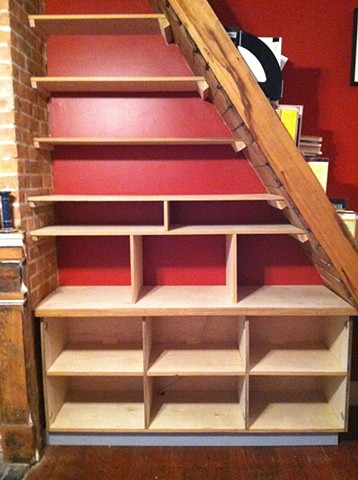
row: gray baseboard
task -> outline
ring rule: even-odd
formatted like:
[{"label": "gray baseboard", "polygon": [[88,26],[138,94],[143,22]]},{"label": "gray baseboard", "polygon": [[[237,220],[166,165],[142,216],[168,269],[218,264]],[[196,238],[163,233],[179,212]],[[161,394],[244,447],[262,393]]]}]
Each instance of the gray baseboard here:
[{"label": "gray baseboard", "polygon": [[95,446],[188,446],[192,447],[197,446],[211,446],[215,447],[224,446],[306,446],[338,445],[338,434],[226,434],[120,434],[65,434],[45,433],[45,443],[49,445]]}]

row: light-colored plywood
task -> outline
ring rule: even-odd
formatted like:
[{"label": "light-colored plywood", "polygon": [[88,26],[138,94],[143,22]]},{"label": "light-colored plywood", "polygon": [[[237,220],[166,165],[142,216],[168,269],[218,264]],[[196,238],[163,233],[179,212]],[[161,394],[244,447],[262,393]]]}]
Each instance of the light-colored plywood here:
[{"label": "light-colored plywood", "polygon": [[[107,137],[33,137],[34,146],[37,148],[44,146],[69,145],[108,145],[131,146],[175,146],[198,145],[208,146],[211,145],[231,145],[237,151],[239,151],[238,146],[241,141],[237,139],[228,137],[218,138],[209,137],[205,138],[149,138],[141,137],[137,138]],[[245,148],[243,144],[241,148]]]},{"label": "light-colored plywood", "polygon": [[[97,343],[85,344],[69,344],[61,353],[51,366],[47,370],[47,375],[54,376],[143,376],[143,350],[140,345],[112,345],[110,346]],[[48,339],[47,343],[51,343],[52,339]]]},{"label": "light-colored plywood", "polygon": [[43,320],[41,324],[42,353],[44,365],[44,373],[51,367],[58,357],[63,351],[68,341],[68,325],[65,319],[59,319],[55,318],[50,321]]},{"label": "light-colored plywood", "polygon": [[311,345],[308,340],[306,345],[299,344],[281,345],[283,346],[265,344],[255,345],[251,343],[250,356],[250,375],[340,375],[345,374],[347,370],[339,363],[325,345]]},{"label": "light-colored plywood", "polygon": [[94,15],[83,14],[79,15],[30,15],[29,18],[30,27],[34,28],[44,39],[51,35],[152,35],[161,33],[161,26],[160,21],[166,21],[166,16],[159,14],[142,14],[126,15],[116,14]]},{"label": "light-colored plywood", "polygon": [[149,376],[192,375],[204,376],[207,375],[241,375],[245,373],[243,362],[236,344],[208,344],[189,347],[188,345],[156,345],[152,350],[148,372]]},{"label": "light-colored plywood", "polygon": [[237,302],[237,248],[237,235],[227,235],[226,238],[226,284],[228,289],[229,295],[232,299],[233,304]]},{"label": "light-colored plywood", "polygon": [[136,303],[140,296],[143,284],[143,244],[141,236],[136,236],[130,235],[130,253],[131,275],[132,297],[132,303]]},{"label": "light-colored plywood", "polygon": [[31,231],[31,235],[35,240],[39,237],[58,236],[124,236],[135,235],[139,236],[144,235],[228,235],[232,234],[245,235],[290,235],[302,232],[298,228],[288,224],[286,225],[206,225],[184,226],[176,226],[172,225],[170,230],[166,231],[164,226],[147,225],[139,226],[135,225],[131,226],[123,225],[110,226],[86,225],[81,226],[77,225],[57,225],[45,227]]},{"label": "light-colored plywood", "polygon": [[143,287],[141,298],[134,306],[131,302],[130,287],[84,287],[60,287],[38,304],[35,310],[36,317],[62,317],[129,316],[162,315],[168,316],[187,315],[221,315],[225,316],[240,315],[264,315],[268,316],[287,315],[297,315],[301,316],[324,315],[336,316],[345,315],[355,315],[355,309],[335,294],[323,286],[281,286],[241,287],[238,303],[234,305],[227,297],[227,290],[225,286],[171,286]]},{"label": "light-colored plywood", "polygon": [[316,431],[343,431],[345,426],[343,418],[339,418],[330,405],[330,398],[337,389],[346,382],[345,376],[339,377],[270,377],[251,377],[250,384],[250,430],[257,431],[305,431],[309,432]]},{"label": "light-colored plywood", "polygon": [[51,425],[56,418],[58,414],[62,407],[66,397],[68,389],[68,384],[65,378],[61,377],[55,378],[49,378],[46,376],[44,376],[45,407],[47,426]]},{"label": "light-colored plywood", "polygon": [[118,432],[122,431],[131,432],[140,431],[144,429],[144,409],[143,396],[142,392],[103,392],[96,390],[86,392],[86,395],[80,395],[76,392],[68,395],[55,419],[50,425],[49,432]]},{"label": "light-colored plywood", "polygon": [[344,431],[344,425],[337,417],[322,395],[308,395],[305,391],[297,401],[289,401],[273,398],[269,395],[264,395],[258,392],[252,392],[250,397],[258,400],[250,402],[250,431],[261,432],[310,432],[317,431],[321,432],[332,431]]},{"label": "light-colored plywood", "polygon": [[204,77],[32,77],[31,81],[32,87],[47,95],[56,92],[157,92],[161,93],[170,92],[194,92],[198,91],[202,98],[206,98],[207,92],[205,87],[206,83]]},{"label": "light-colored plywood", "polygon": [[191,392],[174,391],[176,392],[168,392],[161,396],[156,396],[152,408],[152,421],[149,430],[151,431],[204,432],[225,431],[230,432],[244,430],[245,426],[244,418],[237,397],[237,392],[223,391],[219,392],[189,391]]},{"label": "light-colored plywood", "polygon": [[33,203],[52,202],[139,202],[174,201],[178,202],[183,201],[257,201],[282,200],[281,196],[263,193],[254,194],[248,193],[246,194],[226,194],[200,195],[61,195],[55,194],[51,195],[31,196],[28,197],[28,201]]},{"label": "light-colored plywood", "polygon": [[170,229],[170,201],[166,200],[164,200],[163,203],[163,216],[164,230],[167,231]]}]

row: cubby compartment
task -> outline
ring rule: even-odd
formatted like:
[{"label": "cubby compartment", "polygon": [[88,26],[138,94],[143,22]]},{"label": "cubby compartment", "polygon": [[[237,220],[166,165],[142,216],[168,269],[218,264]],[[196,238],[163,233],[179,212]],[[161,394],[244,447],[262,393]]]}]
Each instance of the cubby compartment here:
[{"label": "cubby compartment", "polygon": [[245,429],[246,387],[245,377],[234,377],[220,376],[206,377],[169,376],[165,377],[148,377],[147,382],[147,420],[150,431],[166,431],[191,432],[200,431],[204,432],[225,431],[240,431]]},{"label": "cubby compartment", "polygon": [[42,322],[42,341],[44,368],[46,375],[50,377],[63,376],[143,376],[142,321],[140,317],[126,318],[51,318]]},{"label": "cubby compartment", "polygon": [[306,316],[306,317],[285,316],[281,317],[250,317],[250,375],[344,375],[348,368],[349,344],[349,317]]},{"label": "cubby compartment", "polygon": [[123,377],[117,378],[92,376],[94,377],[46,377],[46,406],[47,422],[50,432],[99,432],[138,431],[144,429],[144,410],[143,379],[138,377]]},{"label": "cubby compartment", "polygon": [[276,377],[268,376],[256,376],[250,378],[249,387],[249,429],[253,431],[262,431],[273,432],[288,431],[292,432],[299,431],[311,432],[316,431],[343,431],[346,427],[346,400],[347,380],[346,376],[305,376],[280,376]]},{"label": "cubby compartment", "polygon": [[146,319],[144,328],[145,336],[145,362],[148,376],[170,376],[174,375],[187,376],[203,376],[214,375],[231,376],[244,375],[246,366],[246,336],[245,322],[243,317],[212,317],[208,316],[188,317],[155,317]]}]

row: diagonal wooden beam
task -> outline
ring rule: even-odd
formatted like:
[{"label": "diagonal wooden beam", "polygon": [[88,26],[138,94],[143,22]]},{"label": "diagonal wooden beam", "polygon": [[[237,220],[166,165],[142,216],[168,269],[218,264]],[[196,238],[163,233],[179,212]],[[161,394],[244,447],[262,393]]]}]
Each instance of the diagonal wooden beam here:
[{"label": "diagonal wooden beam", "polygon": [[245,142],[248,146],[243,152],[270,193],[279,193],[286,199],[289,206],[285,213],[293,223],[305,229],[311,245],[307,248],[326,284],[351,303],[358,307],[358,256],[357,245],[339,218],[316,178],[292,140],[286,129],[274,111],[242,57],[206,0],[151,0],[155,10],[166,15],[171,24],[175,39],[195,74],[203,74],[204,69],[206,79],[212,90],[213,97],[220,97],[222,102],[228,106],[221,111],[224,120],[236,135],[241,127],[247,136],[252,136],[252,142]]}]

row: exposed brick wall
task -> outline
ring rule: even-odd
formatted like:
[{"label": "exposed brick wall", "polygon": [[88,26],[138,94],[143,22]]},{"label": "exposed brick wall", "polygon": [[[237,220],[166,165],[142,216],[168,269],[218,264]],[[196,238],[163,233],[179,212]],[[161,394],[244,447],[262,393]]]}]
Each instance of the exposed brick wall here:
[{"label": "exposed brick wall", "polygon": [[[48,119],[47,100],[31,88],[31,76],[44,76],[46,72],[45,48],[43,42],[29,27],[28,14],[43,12],[43,0],[0,0],[0,189],[12,189],[12,210],[14,227],[25,232],[26,240],[27,260],[24,280],[29,290],[27,305],[22,312],[23,343],[21,341],[26,368],[26,386],[30,417],[26,415],[27,425],[6,425],[9,434],[17,435],[22,443],[28,447],[25,454],[20,455],[23,461],[27,461],[35,456],[35,449],[41,448],[41,428],[43,421],[43,410],[41,406],[41,378],[40,342],[37,323],[32,316],[32,308],[57,286],[57,269],[55,243],[52,239],[33,242],[29,230],[53,223],[53,210],[50,205],[32,209],[27,202],[28,196],[52,193],[53,187],[50,151],[36,149],[32,142],[33,136],[43,136],[48,134]],[[11,461],[13,450],[10,446],[3,454]],[[27,434],[26,438],[15,429],[18,427]],[[9,376],[13,375],[16,370],[15,364]]]},{"label": "exposed brick wall", "polygon": [[0,78],[1,82],[0,101],[0,188],[11,188],[13,192],[13,206],[14,226],[26,232],[26,239],[28,259],[27,266],[26,283],[29,289],[29,297],[32,307],[57,286],[57,273],[55,244],[53,240],[42,240],[37,243],[33,242],[28,232],[35,228],[53,223],[53,210],[51,206],[32,209],[26,200],[29,195],[51,194],[53,187],[51,159],[49,151],[36,149],[32,143],[33,136],[46,136],[48,132],[48,119],[47,100],[31,88],[31,76],[42,76],[46,75],[45,47],[42,40],[29,27],[28,14],[42,12],[44,0],[0,0],[1,19],[0,44]]}]

